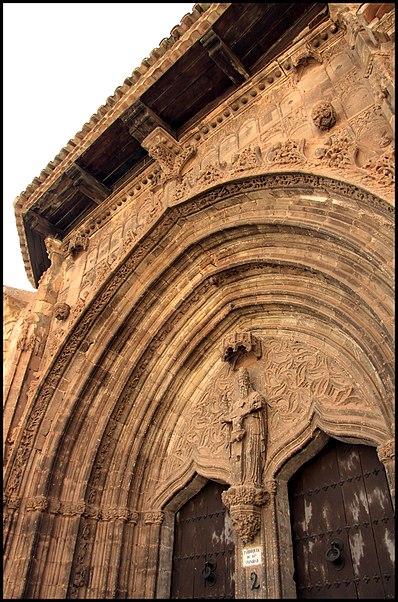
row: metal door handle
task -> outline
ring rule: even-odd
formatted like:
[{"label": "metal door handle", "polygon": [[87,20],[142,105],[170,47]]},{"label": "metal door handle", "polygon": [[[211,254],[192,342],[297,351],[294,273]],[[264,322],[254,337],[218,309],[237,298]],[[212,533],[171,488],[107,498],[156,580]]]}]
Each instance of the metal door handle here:
[{"label": "metal door handle", "polygon": [[217,566],[217,563],[215,559],[211,558],[209,560],[205,562],[204,568],[202,570],[202,575],[205,580],[206,585],[210,587],[214,585],[216,581],[216,577],[214,572]]},{"label": "metal door handle", "polygon": [[332,564],[336,570],[340,570],[345,566],[345,562],[341,555],[341,552],[344,546],[341,540],[336,538],[329,543],[331,547],[327,550],[326,555],[326,560]]}]

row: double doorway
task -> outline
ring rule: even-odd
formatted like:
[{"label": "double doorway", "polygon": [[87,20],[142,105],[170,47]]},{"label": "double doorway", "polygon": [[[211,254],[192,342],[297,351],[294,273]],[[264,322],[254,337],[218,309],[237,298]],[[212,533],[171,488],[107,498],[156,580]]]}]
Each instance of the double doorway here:
[{"label": "double doorway", "polygon": [[[385,471],[373,447],[362,445],[353,445],[331,439],[317,455],[302,466],[290,479],[288,485],[292,549],[280,551],[280,559],[287,553],[293,553],[294,577],[297,599],[361,599],[365,598],[390,599],[395,598],[394,559],[394,514]],[[182,506],[175,516],[174,539],[170,595],[171,599],[231,599],[239,596],[236,575],[237,563],[241,562],[234,530],[227,510],[220,496],[229,486],[209,480],[205,486]]]}]

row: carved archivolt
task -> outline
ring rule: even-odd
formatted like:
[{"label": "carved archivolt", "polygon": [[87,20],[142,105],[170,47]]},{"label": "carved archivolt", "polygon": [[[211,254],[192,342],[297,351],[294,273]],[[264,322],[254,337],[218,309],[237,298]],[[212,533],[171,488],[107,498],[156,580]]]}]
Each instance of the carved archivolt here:
[{"label": "carved archivolt", "polygon": [[[346,182],[334,180],[325,176],[306,173],[280,173],[276,174],[263,174],[238,181],[228,182],[199,194],[188,203],[182,204],[177,207],[171,207],[142,241],[140,245],[134,248],[115,271],[112,278],[105,282],[101,290],[95,293],[95,302],[89,303],[85,314],[71,327],[67,341],[52,361],[45,382],[38,389],[32,402],[32,410],[21,429],[5,486],[5,494],[8,502],[12,503],[16,496],[30,455],[38,428],[66,368],[74,358],[76,352],[97,318],[114,297],[115,293],[131,275],[140,261],[177,222],[192,213],[228,199],[233,195],[257,191],[273,190],[277,188],[292,189],[303,186],[317,190],[326,189],[332,194],[342,195],[351,199],[370,211],[383,212],[388,223],[392,222],[393,209],[389,203],[369,192]],[[226,377],[228,370],[221,371],[213,384],[214,390],[208,389],[206,396],[214,395],[215,404],[208,424],[212,425],[215,442],[211,448],[220,450],[220,458],[227,460],[226,450],[227,434],[219,430],[219,419],[223,412],[220,401],[225,388],[231,385]],[[178,446],[184,443],[179,441],[168,450],[168,459],[164,467],[179,463]],[[193,411],[206,414],[208,405],[201,399]],[[193,437],[206,439],[209,435],[204,429],[200,429]],[[185,429],[189,420],[185,415],[181,419],[181,423]],[[123,404],[128,402],[123,395],[120,406],[123,412]],[[187,445],[187,450],[192,449],[192,445]],[[203,401],[204,408],[199,409]]]}]

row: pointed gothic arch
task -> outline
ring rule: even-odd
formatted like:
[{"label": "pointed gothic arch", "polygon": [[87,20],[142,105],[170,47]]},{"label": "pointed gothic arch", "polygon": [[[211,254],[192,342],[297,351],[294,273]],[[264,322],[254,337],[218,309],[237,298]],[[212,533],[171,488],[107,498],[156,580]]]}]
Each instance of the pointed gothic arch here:
[{"label": "pointed gothic arch", "polygon": [[[30,544],[43,549],[39,566],[31,563],[24,592],[37,595],[35,573],[41,571],[56,590],[61,571],[68,584],[68,596],[93,595],[119,587],[128,593],[144,589],[150,598],[156,589],[156,573],[141,582],[146,566],[137,564],[128,576],[129,554],[121,555],[121,546],[142,547],[149,537],[153,564],[158,565],[155,542],[164,519],[162,504],[152,506],[153,491],[167,490],[171,483],[162,480],[161,468],[179,432],[184,431],[185,410],[205,397],[208,383],[218,375],[222,338],[234,331],[250,331],[274,342],[282,332],[287,346],[299,342],[351,366],[352,386],[366,392],[368,429],[362,429],[362,439],[379,446],[391,439],[392,351],[388,325],[391,320],[391,275],[385,271],[384,260],[392,253],[389,204],[365,191],[332,178],[302,173],[282,173],[241,178],[206,190],[178,207],[170,207],[139,244],[131,249],[99,288],[73,326],[32,399],[13,453],[5,489],[10,500],[16,499],[28,471],[35,475],[26,494],[30,512],[11,518],[10,530],[23,521],[34,534]],[[46,562],[73,529],[73,560],[56,569]],[[328,431],[328,424],[318,411],[291,445],[292,450],[306,441],[318,425]],[[94,559],[105,552],[118,559],[107,572],[101,572]],[[372,238],[364,249],[365,221],[356,221],[358,210],[375,224]],[[277,468],[283,463],[275,449],[267,479],[274,479]],[[374,308],[374,290],[362,287],[364,273],[382,301]],[[348,416],[344,437],[360,428]],[[227,475],[226,464],[216,467]],[[50,425],[54,436],[46,438]]]}]

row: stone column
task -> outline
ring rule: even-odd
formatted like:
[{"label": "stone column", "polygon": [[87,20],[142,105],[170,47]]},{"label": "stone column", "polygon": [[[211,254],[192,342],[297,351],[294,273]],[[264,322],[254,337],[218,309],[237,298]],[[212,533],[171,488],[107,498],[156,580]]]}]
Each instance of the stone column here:
[{"label": "stone column", "polygon": [[[236,550],[236,598],[261,599],[265,597],[266,586],[265,581],[265,568],[264,547],[261,535],[262,513],[262,507],[269,503],[269,494],[261,487],[242,485],[236,485],[222,493],[222,500],[229,511],[233,525],[238,535]],[[245,562],[252,552],[253,566]],[[257,553],[254,548],[258,548]]]},{"label": "stone column", "polygon": [[148,547],[147,552],[147,561],[145,585],[145,590],[143,590],[142,594],[144,598],[155,598],[156,584],[158,572],[161,528],[164,518],[164,512],[160,511],[154,511],[152,512],[146,512],[144,516],[144,523],[149,531],[147,534]]},{"label": "stone column", "polygon": [[380,445],[377,449],[377,453],[380,460],[384,466],[386,473],[387,479],[389,484],[391,497],[393,506],[395,510],[395,438]]}]

